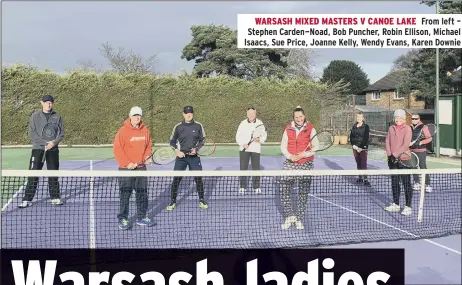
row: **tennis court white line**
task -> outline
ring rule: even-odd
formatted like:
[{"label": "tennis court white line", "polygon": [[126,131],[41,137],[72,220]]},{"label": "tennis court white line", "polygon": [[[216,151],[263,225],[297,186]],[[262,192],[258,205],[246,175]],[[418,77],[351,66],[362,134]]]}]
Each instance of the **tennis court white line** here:
[{"label": "tennis court white line", "polygon": [[5,204],[2,208],[1,212],[2,211],[3,212],[12,202],[25,188],[27,184],[27,180],[13,195]]},{"label": "tennis court white line", "polygon": [[418,238],[429,243],[442,248],[460,255],[462,254],[461,252],[443,245],[428,239],[423,239],[419,236],[402,229],[396,227],[368,216],[357,212],[355,211],[327,200],[324,199],[311,194],[308,195],[312,197],[342,209],[370,220],[374,222],[376,222],[396,230],[413,237]]}]

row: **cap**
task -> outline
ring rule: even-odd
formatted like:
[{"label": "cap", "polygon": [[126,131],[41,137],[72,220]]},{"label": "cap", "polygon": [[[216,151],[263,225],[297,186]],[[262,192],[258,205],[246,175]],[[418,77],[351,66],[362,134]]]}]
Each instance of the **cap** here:
[{"label": "cap", "polygon": [[402,109],[397,109],[396,111],[395,109],[394,116],[394,117],[398,117],[405,118],[406,116],[406,114],[404,110]]},{"label": "cap", "polygon": [[54,102],[54,98],[50,95],[46,95],[40,100],[43,102],[48,102],[46,101]]},{"label": "cap", "polygon": [[192,106],[185,106],[184,109],[184,111],[183,111],[185,114],[190,113],[194,113],[193,108]]},{"label": "cap", "polygon": [[130,111],[129,116],[139,115],[142,116],[142,109],[140,107],[136,106],[135,106],[133,107],[132,107]]}]

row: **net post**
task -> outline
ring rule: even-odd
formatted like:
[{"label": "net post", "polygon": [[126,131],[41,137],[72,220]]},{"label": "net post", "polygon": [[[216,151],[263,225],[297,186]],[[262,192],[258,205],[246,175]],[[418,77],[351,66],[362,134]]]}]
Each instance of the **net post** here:
[{"label": "net post", "polygon": [[[95,218],[94,213],[95,215],[94,204],[94,177],[92,174],[90,177],[90,189],[89,197],[90,201],[89,218],[89,239],[90,259],[90,263],[91,271],[96,272],[96,267],[95,269],[96,264],[95,249],[96,248],[95,241]],[[93,171],[93,162],[94,161],[90,160],[90,171]]]},{"label": "net post", "polygon": [[422,173],[420,179],[420,197],[419,202],[418,217],[418,221],[419,223],[422,222],[423,215],[424,193],[425,195],[425,180],[426,176],[425,173]]}]

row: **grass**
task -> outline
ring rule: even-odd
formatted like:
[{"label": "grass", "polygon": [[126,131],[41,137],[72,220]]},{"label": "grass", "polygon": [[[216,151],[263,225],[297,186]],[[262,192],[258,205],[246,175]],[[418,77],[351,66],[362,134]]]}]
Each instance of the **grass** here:
[{"label": "grass", "polygon": [[[64,147],[60,149],[60,160],[108,160],[113,159],[112,147],[97,147],[93,148],[89,147],[72,147],[66,148]],[[29,158],[31,150],[27,148],[2,148],[2,169],[7,170],[27,170],[28,168]],[[447,162],[447,159],[428,158],[428,169],[449,168],[460,168],[460,158],[456,164],[456,162]],[[349,146],[334,145],[329,149],[318,154],[320,156],[353,156]],[[238,151],[236,145],[218,145],[216,151],[211,157],[238,157]],[[262,148],[262,156],[282,156],[279,145],[264,145]]]}]

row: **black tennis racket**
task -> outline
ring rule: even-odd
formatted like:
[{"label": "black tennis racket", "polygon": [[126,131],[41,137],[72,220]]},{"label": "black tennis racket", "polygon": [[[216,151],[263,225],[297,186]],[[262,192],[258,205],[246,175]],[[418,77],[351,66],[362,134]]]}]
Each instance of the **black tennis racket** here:
[{"label": "black tennis racket", "polygon": [[314,152],[318,152],[326,150],[332,146],[334,142],[334,136],[331,132],[327,131],[321,131],[311,138],[309,143],[305,151],[309,148],[313,148],[309,151]]},{"label": "black tennis racket", "polygon": [[42,159],[42,163],[44,163],[46,159],[46,153],[47,149],[46,146],[48,143],[53,141],[57,139],[61,133],[61,129],[58,124],[54,123],[48,123],[43,127],[42,132],[42,137],[45,141],[46,142]]},{"label": "black tennis racket", "polygon": [[420,131],[419,135],[418,136],[415,140],[411,142],[411,146],[412,146],[416,143],[434,136],[437,132],[437,129],[435,125],[430,123],[426,125],[428,129],[429,132],[429,136],[426,136],[423,131],[425,127],[423,127]]},{"label": "black tennis racket", "polygon": [[210,139],[206,139],[205,138],[204,143],[200,148],[195,151],[197,152],[190,151],[185,153],[185,155],[193,155],[204,156],[208,156],[212,155],[215,151],[216,149],[216,145],[214,141]]},{"label": "black tennis racket", "polygon": [[[256,126],[251,135],[251,138],[248,144],[246,145],[250,146],[250,145],[256,138],[260,138],[265,135],[267,131],[265,126],[263,125],[265,124],[261,124],[257,126]],[[241,151],[245,152],[246,150],[245,148]]]},{"label": "black tennis racket", "polygon": [[405,167],[405,168],[412,169],[417,169],[419,166],[419,159],[417,155],[413,152],[409,151],[406,151],[402,153],[397,157],[393,159],[395,160],[391,162],[396,163],[398,163]]}]

